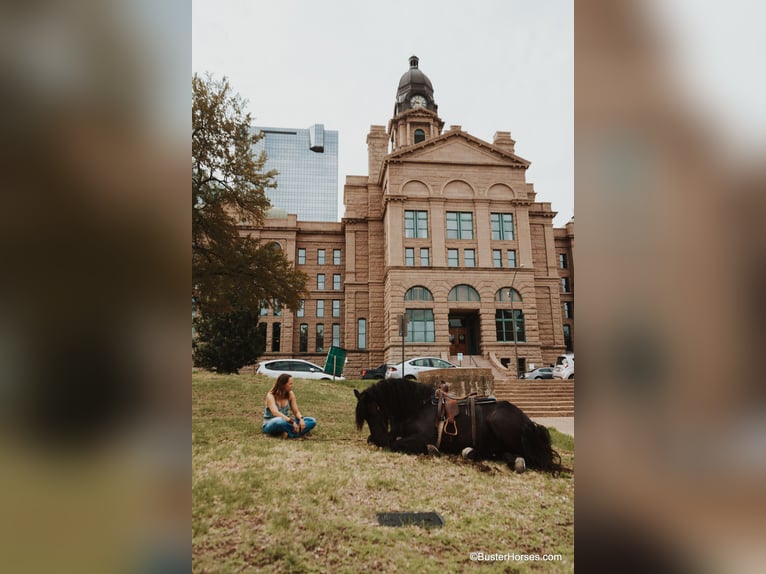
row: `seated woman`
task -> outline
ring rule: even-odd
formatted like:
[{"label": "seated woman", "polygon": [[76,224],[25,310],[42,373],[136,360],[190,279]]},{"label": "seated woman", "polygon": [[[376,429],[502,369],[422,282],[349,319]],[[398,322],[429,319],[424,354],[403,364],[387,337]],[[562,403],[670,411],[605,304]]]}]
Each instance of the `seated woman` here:
[{"label": "seated woman", "polygon": [[[316,420],[311,417],[303,417],[300,412],[293,389],[293,380],[291,375],[284,373],[279,375],[275,384],[266,396],[266,406],[264,414],[263,433],[284,438],[295,438],[303,436],[310,432],[316,425]],[[291,410],[293,416],[289,416]]]}]

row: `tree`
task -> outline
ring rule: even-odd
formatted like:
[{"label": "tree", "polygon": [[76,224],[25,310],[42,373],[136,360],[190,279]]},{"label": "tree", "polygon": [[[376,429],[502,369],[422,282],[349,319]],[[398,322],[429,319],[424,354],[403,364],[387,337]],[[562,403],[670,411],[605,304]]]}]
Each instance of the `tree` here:
[{"label": "tree", "polygon": [[197,336],[193,341],[193,361],[196,366],[224,373],[237,373],[242,366],[254,363],[265,349],[265,339],[257,328],[258,315],[247,311],[217,312],[200,315],[194,318],[194,324]]},{"label": "tree", "polygon": [[[248,312],[255,327],[263,301],[295,310],[304,296],[307,276],[294,268],[282,250],[269,243],[263,245],[256,239],[241,232],[239,224],[244,221],[256,226],[263,223],[265,213],[270,204],[264,190],[276,187],[276,171],[264,171],[266,155],[254,155],[253,147],[263,136],[252,131],[250,114],[245,112],[245,103],[239,95],[233,94],[228,80],[215,81],[209,75],[204,79],[195,74],[192,79],[193,97],[192,122],[192,298],[199,315],[208,317],[210,324],[231,330],[242,326],[242,322],[231,317]],[[198,346],[211,336],[220,345],[225,343],[227,337],[213,336],[206,328],[198,331]],[[230,331],[228,337],[233,341],[241,334]],[[213,314],[220,314],[219,320],[214,320]]]}]

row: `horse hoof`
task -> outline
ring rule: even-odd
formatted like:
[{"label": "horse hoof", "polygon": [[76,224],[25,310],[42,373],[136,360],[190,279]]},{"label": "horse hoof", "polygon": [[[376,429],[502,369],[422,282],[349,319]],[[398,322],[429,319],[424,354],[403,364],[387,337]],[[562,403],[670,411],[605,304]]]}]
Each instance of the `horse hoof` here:
[{"label": "horse hoof", "polygon": [[471,447],[467,447],[462,450],[461,455],[463,459],[469,460],[473,460],[475,455],[474,449]]},{"label": "horse hoof", "polygon": [[440,457],[441,453],[440,452],[436,446],[432,444],[428,444],[427,446],[426,444],[427,453],[432,456]]},{"label": "horse hoof", "polygon": [[514,461],[514,471],[517,473],[521,473],[525,472],[526,468],[526,466],[524,458],[520,457],[516,457]]}]

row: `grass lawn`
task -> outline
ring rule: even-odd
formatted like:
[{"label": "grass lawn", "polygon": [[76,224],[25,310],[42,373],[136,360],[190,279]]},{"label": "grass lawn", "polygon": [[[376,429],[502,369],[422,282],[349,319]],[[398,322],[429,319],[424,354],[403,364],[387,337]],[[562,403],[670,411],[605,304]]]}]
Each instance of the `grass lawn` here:
[{"label": "grass lawn", "polygon": [[[460,572],[476,567],[501,572],[570,572],[574,570],[574,474],[566,471],[557,477],[531,470],[519,476],[497,461],[478,466],[450,457],[433,458],[387,452],[367,444],[368,429],[358,432],[354,424],[355,397],[352,388],[365,389],[372,381],[295,381],[295,390],[302,413],[317,418],[318,426],[307,439],[283,440],[261,434],[264,397],[274,380],[251,374],[226,376],[194,371],[192,377],[193,407],[193,509],[192,532],[193,572],[208,572]],[[375,513],[396,511],[439,512],[446,524],[441,528],[379,526]],[[561,554],[564,560],[471,562],[470,552],[526,555]],[[574,467],[574,438],[550,430],[565,467]]]}]

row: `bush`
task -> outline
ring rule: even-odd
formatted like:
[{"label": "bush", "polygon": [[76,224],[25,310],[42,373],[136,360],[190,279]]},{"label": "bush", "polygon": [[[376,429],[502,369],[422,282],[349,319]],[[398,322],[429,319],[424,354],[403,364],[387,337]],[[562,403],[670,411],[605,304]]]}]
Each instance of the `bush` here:
[{"label": "bush", "polygon": [[265,350],[265,341],[263,336],[258,330],[258,315],[248,311],[238,311],[229,313],[208,313],[195,317],[193,321],[196,336],[193,342],[193,360],[194,366],[222,373],[237,373],[241,367],[254,363]]}]

